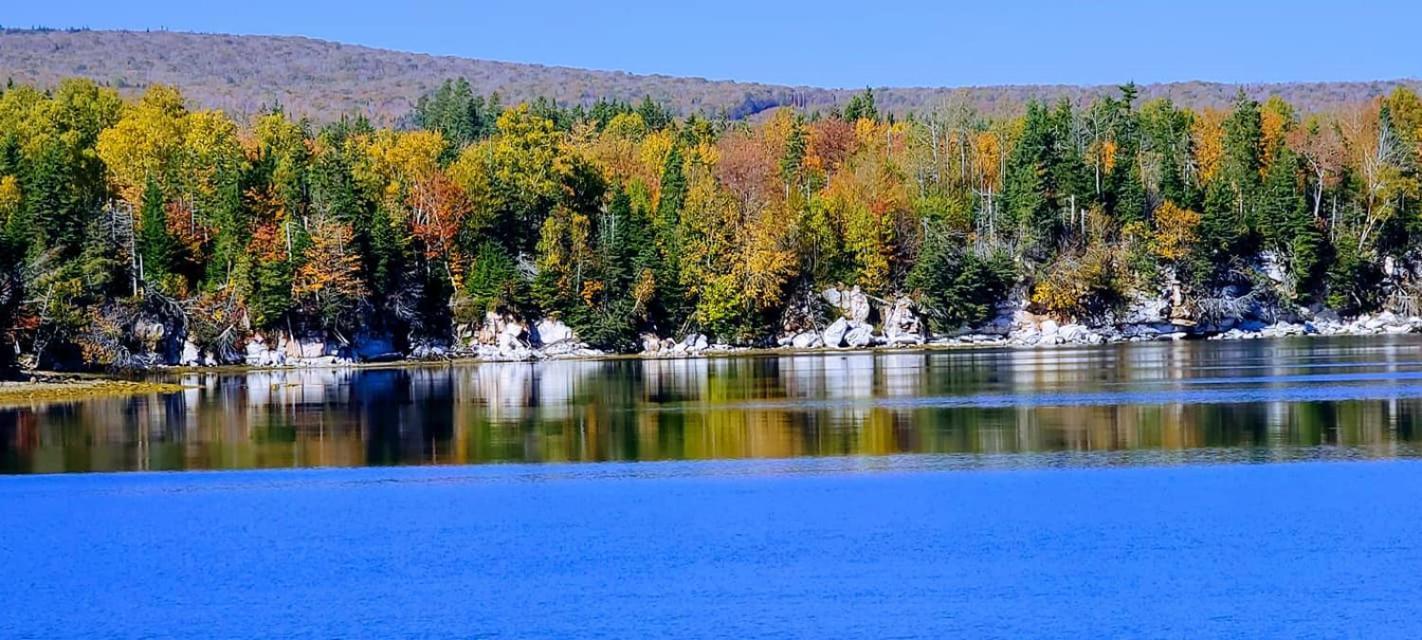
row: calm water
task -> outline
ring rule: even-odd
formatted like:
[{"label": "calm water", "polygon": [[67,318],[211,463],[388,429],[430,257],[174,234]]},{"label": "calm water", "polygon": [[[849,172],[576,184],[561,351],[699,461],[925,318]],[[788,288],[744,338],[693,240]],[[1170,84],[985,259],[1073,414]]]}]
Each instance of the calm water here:
[{"label": "calm water", "polygon": [[[418,369],[194,375],[183,394],[1,410],[0,484],[0,638],[1063,638],[1422,638],[1422,446],[1422,342],[1415,338],[1150,344],[1084,349],[489,365]],[[221,468],[203,473],[56,473]]]},{"label": "calm water", "polygon": [[964,470],[951,455],[907,457],[344,469],[176,474],[146,473],[16,477],[0,481],[0,638],[1422,638],[1422,462],[1395,461],[1048,469]]},{"label": "calm water", "polygon": [[185,393],[0,410],[0,473],[589,461],[633,461],[945,453],[985,456],[1016,453],[1115,451],[1165,456],[1207,447],[1263,460],[1337,456],[1402,457],[1415,455],[1422,440],[1422,341],[1415,337],[1166,343],[1072,349],[745,357],[716,359],[495,364],[411,369],[298,371],[185,375],[176,380],[192,388]]}]

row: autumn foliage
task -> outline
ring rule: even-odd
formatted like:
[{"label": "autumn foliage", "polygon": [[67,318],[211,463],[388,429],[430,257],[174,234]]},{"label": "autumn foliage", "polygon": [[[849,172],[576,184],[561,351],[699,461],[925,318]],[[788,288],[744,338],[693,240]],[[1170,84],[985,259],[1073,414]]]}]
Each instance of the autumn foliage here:
[{"label": "autumn foliage", "polygon": [[118,344],[105,314],[125,305],[176,304],[223,320],[201,333],[215,340],[268,329],[387,334],[405,342],[451,340],[461,325],[481,324],[486,313],[560,317],[596,346],[632,350],[643,331],[671,337],[696,329],[730,342],[764,343],[795,315],[827,313],[803,302],[834,285],[856,285],[876,297],[912,296],[940,329],[985,321],[1007,302],[1065,318],[1112,319],[1134,298],[1176,294],[1197,299],[1262,289],[1292,304],[1364,309],[1415,294],[1422,243],[1418,166],[1422,165],[1422,102],[1406,90],[1337,112],[1302,113],[1278,98],[1259,103],[1240,94],[1231,109],[1192,111],[1162,100],[1142,102],[1134,85],[1088,103],[1022,104],[1017,116],[990,118],[962,106],[896,117],[881,109],[868,91],[836,110],[775,109],[750,122],[696,116],[679,119],[658,103],[602,101],[568,107],[541,100],[506,107],[452,82],[420,102],[410,128],[378,128],[358,116],[318,125],[272,109],[245,120],[192,108],[179,90],[157,84],[132,102],[88,81],[68,81],[50,93],[19,86],[0,94],[0,222],[4,223],[0,318],[23,349],[58,350]]}]

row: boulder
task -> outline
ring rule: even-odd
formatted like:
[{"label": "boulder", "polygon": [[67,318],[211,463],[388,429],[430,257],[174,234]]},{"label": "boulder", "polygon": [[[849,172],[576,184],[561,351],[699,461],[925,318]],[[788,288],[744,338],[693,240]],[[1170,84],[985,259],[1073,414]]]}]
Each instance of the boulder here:
[{"label": "boulder", "polygon": [[656,353],[662,350],[662,341],[656,334],[649,332],[641,333],[640,337],[643,353]]},{"label": "boulder", "polygon": [[503,335],[511,333],[527,344],[530,331],[525,323],[510,315],[487,312],[483,322],[474,333],[474,340],[476,344],[497,346],[507,339]]},{"label": "boulder", "polygon": [[526,349],[527,345],[523,339],[525,332],[522,326],[516,323],[508,323],[502,327],[497,336],[497,340],[496,344],[501,352],[514,352],[522,349]]},{"label": "boulder", "polygon": [[328,355],[326,341],[318,337],[309,337],[301,339],[284,340],[282,350],[287,359],[315,359]]},{"label": "boulder", "polygon": [[818,347],[824,345],[821,336],[815,332],[802,332],[791,337],[789,346],[798,349],[805,349]]},{"label": "boulder", "polygon": [[703,334],[693,333],[686,336],[682,343],[686,352],[694,353],[706,350],[709,345],[709,339]]},{"label": "boulder", "polygon": [[867,322],[869,316],[872,310],[870,302],[866,294],[860,291],[859,287],[856,284],[847,295],[847,299],[842,301],[845,314],[851,322],[857,325]]},{"label": "boulder", "polygon": [[873,308],[868,297],[857,285],[846,291],[836,288],[828,289],[821,293],[821,297],[835,307],[843,317],[847,318],[853,326],[866,323]]},{"label": "boulder", "polygon": [[484,320],[479,326],[472,331],[472,343],[479,345],[492,345],[497,343],[500,325],[500,320],[501,316],[492,312],[486,312]]},{"label": "boulder", "polygon": [[907,298],[899,298],[894,303],[885,313],[885,320],[883,330],[886,342],[891,345],[915,345],[924,343],[924,334],[921,321],[913,310],[913,302]]},{"label": "boulder", "polygon": [[852,348],[861,348],[871,346],[874,342],[874,336],[873,331],[868,325],[860,325],[852,328],[845,333],[843,340],[845,345]]},{"label": "boulder", "polygon": [[1027,346],[1032,346],[1037,344],[1042,341],[1043,335],[1041,331],[1035,327],[1028,325],[1012,332],[1007,336],[1007,340],[1012,344]]},{"label": "boulder", "polygon": [[577,342],[569,340],[565,340],[546,346],[542,349],[544,355],[552,357],[557,356],[565,356],[576,353],[583,350],[583,345]]},{"label": "boulder", "polygon": [[245,347],[245,363],[250,366],[266,367],[271,366],[279,366],[285,364],[286,358],[284,353],[272,348],[264,342],[262,336],[256,335]]},{"label": "boulder", "polygon": [[547,346],[576,342],[576,338],[572,329],[561,321],[554,319],[544,318],[537,323],[533,330],[534,343]]},{"label": "boulder", "polygon": [[1155,324],[1168,322],[1171,303],[1169,299],[1163,298],[1144,298],[1133,300],[1127,308],[1122,317],[1122,324]]},{"label": "boulder", "polygon": [[446,358],[449,354],[449,350],[443,345],[428,343],[422,343],[414,346],[410,352],[411,359],[430,360],[437,360]]},{"label": "boulder", "polygon": [[851,328],[850,322],[845,318],[838,318],[823,331],[821,336],[823,345],[827,347],[836,348],[841,346],[844,340],[845,335]]},{"label": "boulder", "polygon": [[203,360],[202,355],[197,345],[190,340],[185,340],[183,344],[181,353],[178,364],[182,366],[198,366],[203,364]]}]

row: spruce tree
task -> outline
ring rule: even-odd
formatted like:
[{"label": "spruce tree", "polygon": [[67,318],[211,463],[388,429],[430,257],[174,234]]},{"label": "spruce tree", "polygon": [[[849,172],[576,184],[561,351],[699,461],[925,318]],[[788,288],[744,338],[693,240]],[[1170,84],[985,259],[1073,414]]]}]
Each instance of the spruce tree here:
[{"label": "spruce tree", "polygon": [[148,288],[166,289],[166,282],[173,273],[178,252],[177,242],[168,231],[165,208],[166,201],[163,193],[156,181],[149,179],[143,193],[138,224],[137,247],[141,262],[142,279]]}]

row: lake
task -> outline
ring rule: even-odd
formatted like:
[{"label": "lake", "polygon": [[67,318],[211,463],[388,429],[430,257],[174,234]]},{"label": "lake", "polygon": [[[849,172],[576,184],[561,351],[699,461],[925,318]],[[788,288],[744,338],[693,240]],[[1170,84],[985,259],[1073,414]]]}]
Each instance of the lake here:
[{"label": "lake", "polygon": [[1422,589],[1422,338],[1400,337],[1161,343],[1085,348],[558,362],[388,369],[183,374],[180,394],[1,409],[0,536],[0,638],[428,637],[491,638],[1395,637],[1422,638],[1415,602]]},{"label": "lake", "polygon": [[1081,348],[750,356],[672,360],[561,361],[380,369],[300,370],[187,374],[165,378],[191,387],[186,393],[0,409],[0,473],[267,468],[576,461],[581,462],[954,454],[994,466],[1006,454],[1117,451],[1121,458],[1165,462],[1185,451],[1213,449],[1223,456],[1250,460],[1412,456],[1422,438],[1422,336],[1152,343]]}]

